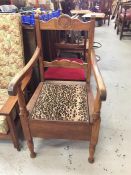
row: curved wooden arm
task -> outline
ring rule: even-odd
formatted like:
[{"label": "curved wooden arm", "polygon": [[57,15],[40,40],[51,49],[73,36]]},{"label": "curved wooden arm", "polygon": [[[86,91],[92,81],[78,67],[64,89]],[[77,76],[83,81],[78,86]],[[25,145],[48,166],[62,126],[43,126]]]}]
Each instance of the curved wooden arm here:
[{"label": "curved wooden arm", "polygon": [[103,101],[107,100],[106,99],[107,94],[105,85],[103,80],[99,69],[97,65],[96,59],[95,52],[96,51],[92,50],[91,55],[91,64],[95,79],[97,84],[98,90],[100,94],[100,99]]},{"label": "curved wooden arm", "polygon": [[10,83],[8,87],[8,93],[10,96],[14,96],[17,95],[17,89],[19,85],[20,85],[22,81],[26,76],[29,72],[31,72],[32,69],[34,65],[37,61],[39,57],[40,52],[40,48],[38,47],[37,47],[32,57],[25,67],[16,75]]},{"label": "curved wooden arm", "polygon": [[[5,104],[4,103],[4,107],[3,105],[2,108],[0,110],[0,115],[10,115],[11,112],[15,106],[18,100],[18,96],[9,96],[9,97]],[[31,78],[31,73],[27,75],[23,80],[21,84],[22,84],[22,90],[24,90],[28,84]]]}]

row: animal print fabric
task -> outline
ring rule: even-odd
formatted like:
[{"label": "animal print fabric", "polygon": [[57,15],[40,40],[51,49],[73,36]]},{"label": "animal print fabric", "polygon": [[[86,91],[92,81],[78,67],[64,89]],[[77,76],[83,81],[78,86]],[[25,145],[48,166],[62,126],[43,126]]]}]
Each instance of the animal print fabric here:
[{"label": "animal print fabric", "polygon": [[88,121],[88,116],[89,118],[88,112],[87,95],[87,91],[86,84],[81,84],[66,82],[66,80],[63,84],[63,82],[53,81],[56,83],[52,83],[50,80],[49,82],[47,81],[43,86],[40,94],[34,107],[30,116],[33,119],[51,120],[56,121],[54,120],[75,121]]}]

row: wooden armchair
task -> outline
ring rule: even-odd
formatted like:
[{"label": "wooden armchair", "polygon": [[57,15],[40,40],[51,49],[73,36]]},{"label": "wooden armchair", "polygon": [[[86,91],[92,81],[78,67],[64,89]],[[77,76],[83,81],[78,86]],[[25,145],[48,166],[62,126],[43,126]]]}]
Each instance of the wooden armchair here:
[{"label": "wooden armchair", "polygon": [[[21,21],[21,18],[19,14],[0,14],[0,139],[8,139],[12,140],[15,148],[20,149],[19,147],[19,143],[17,129],[19,119],[18,114],[19,113],[17,109],[18,107],[18,97],[16,96],[9,97],[8,92],[8,85],[11,80],[24,66],[23,43],[22,45]],[[22,81],[22,90],[25,87],[27,82],[28,76]]]},{"label": "wooden armchair", "polygon": [[[34,148],[33,137],[48,138],[80,140],[87,140],[90,142],[89,151],[89,162],[92,163],[94,162],[94,155],[95,149],[98,139],[100,124],[100,113],[102,101],[106,100],[106,89],[102,78],[96,62],[95,53],[93,49],[93,43],[95,22],[93,21],[86,22],[82,22],[77,19],[72,19],[67,15],[63,15],[58,18],[53,19],[47,22],[40,21],[38,15],[35,22],[36,24],[37,47],[33,56],[29,62],[24,68],[11,82],[8,88],[8,92],[10,96],[18,94],[18,101],[20,109],[20,114],[21,122],[24,134],[31,154],[30,155],[33,159],[36,155]],[[88,31],[89,41],[89,50],[87,54],[88,58],[88,63],[78,63],[73,61],[63,60],[56,60],[52,62],[48,62],[44,60],[42,53],[41,30],[71,30]],[[43,71],[44,67],[54,67],[75,68],[73,69],[83,68],[87,77],[85,82],[73,81],[44,81]],[[23,92],[22,91],[21,82],[26,76],[32,72],[33,67],[38,60],[39,65],[41,77],[41,81],[36,90],[34,94],[28,104],[26,105]],[[93,75],[96,81],[97,87],[97,92],[95,97],[93,97],[92,89],[90,85],[91,71],[93,71]]]}]

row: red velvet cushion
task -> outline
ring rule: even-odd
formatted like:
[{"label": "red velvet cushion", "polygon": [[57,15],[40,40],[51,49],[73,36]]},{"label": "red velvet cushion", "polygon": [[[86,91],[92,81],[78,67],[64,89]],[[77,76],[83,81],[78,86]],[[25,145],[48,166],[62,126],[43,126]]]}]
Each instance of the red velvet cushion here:
[{"label": "red velvet cushion", "polygon": [[[78,80],[82,81],[85,80],[85,73],[83,69],[79,68],[80,69],[76,68],[48,68],[48,70],[44,72],[45,79],[56,80]],[[64,59],[74,61],[81,63],[83,63],[83,61],[79,59],[75,58],[58,58],[55,60],[60,60]]]}]

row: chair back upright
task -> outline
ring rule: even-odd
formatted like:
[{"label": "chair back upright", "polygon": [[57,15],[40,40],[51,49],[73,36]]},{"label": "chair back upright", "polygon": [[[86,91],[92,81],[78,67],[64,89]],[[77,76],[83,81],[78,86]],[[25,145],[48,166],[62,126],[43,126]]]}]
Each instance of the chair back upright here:
[{"label": "chair back upright", "polygon": [[[91,51],[93,47],[94,38],[94,34],[95,22],[93,18],[91,21],[85,22],[78,20],[80,19],[74,18],[69,17],[71,16],[65,15],[61,15],[60,17],[56,18],[54,18],[46,22],[40,20],[38,15],[36,16],[35,17],[35,26],[36,30],[37,46],[41,49],[39,61],[40,65],[40,69],[41,81],[44,81],[43,72],[44,67],[51,67],[76,68],[83,68],[87,72],[87,76],[85,77],[88,77],[90,73],[91,65],[90,59],[91,57]],[[63,60],[62,61],[58,60],[50,62],[44,61],[42,47],[42,41],[41,32],[45,30],[48,31],[83,31],[88,32],[88,51],[87,55],[88,59],[88,65],[87,67],[87,63],[79,63],[71,61]]]}]

